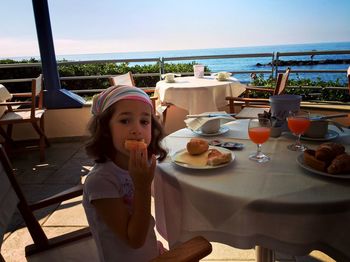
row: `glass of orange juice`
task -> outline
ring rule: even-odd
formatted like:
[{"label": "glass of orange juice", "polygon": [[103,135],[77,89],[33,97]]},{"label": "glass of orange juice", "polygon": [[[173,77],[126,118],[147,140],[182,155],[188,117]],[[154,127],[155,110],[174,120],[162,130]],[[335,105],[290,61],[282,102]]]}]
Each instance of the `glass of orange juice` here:
[{"label": "glass of orange juice", "polygon": [[301,144],[300,139],[301,135],[305,133],[308,129],[310,125],[310,121],[309,112],[300,110],[296,112],[289,112],[289,114],[287,118],[288,126],[290,130],[297,138],[295,143],[287,146],[287,148],[293,151],[304,151],[308,148],[305,145]]},{"label": "glass of orange juice", "polygon": [[257,119],[250,119],[248,129],[249,138],[256,144],[257,144],[257,151],[249,156],[249,159],[261,163],[267,162],[271,159],[261,151],[261,145],[268,140],[269,136],[270,138],[271,124],[270,119],[266,118],[261,118]]}]

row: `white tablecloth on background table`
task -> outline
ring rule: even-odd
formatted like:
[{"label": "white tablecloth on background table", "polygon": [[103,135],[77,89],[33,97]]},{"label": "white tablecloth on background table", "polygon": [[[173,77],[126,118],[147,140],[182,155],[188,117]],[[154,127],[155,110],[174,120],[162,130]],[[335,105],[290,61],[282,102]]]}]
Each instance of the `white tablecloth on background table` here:
[{"label": "white tablecloth on background table", "polygon": [[[196,235],[202,235],[210,241],[220,242],[239,248],[245,249],[252,248],[257,245],[274,250],[295,255],[304,255],[316,248],[332,255],[336,253],[342,258],[350,259],[350,179],[342,179],[330,178],[311,173],[303,169],[297,164],[296,159],[300,152],[289,151],[286,147],[295,140],[287,135],[276,138],[271,138],[262,147],[262,151],[271,157],[271,162],[259,164],[248,159],[249,154],[256,151],[256,145],[247,139],[247,121],[238,120],[227,124],[235,129],[219,137],[204,137],[208,139],[221,139],[225,141],[235,141],[244,143],[245,149],[241,151],[234,151],[236,156],[235,161],[226,167],[209,170],[198,170],[179,167],[172,163],[168,159],[158,165],[154,183],[157,227],[161,234],[173,245]],[[171,154],[185,147],[190,138],[197,135],[186,129],[182,129],[166,137],[165,143],[171,150]],[[342,134],[336,141],[341,142],[346,146],[347,152],[350,152],[350,134],[349,129],[346,134]],[[312,142],[302,141],[312,148],[316,148],[320,142]],[[238,130],[241,122],[242,129]]]},{"label": "white tablecloth on background table", "polygon": [[202,78],[188,77],[181,77],[175,78],[175,83],[167,83],[164,81],[160,81],[156,84],[155,95],[159,98],[157,102],[157,108],[163,103],[170,103],[189,111],[189,114],[197,114],[205,112],[218,111],[219,109],[227,104],[225,97],[228,96],[238,96],[244,92],[246,88],[246,85],[240,83],[236,78],[232,77],[226,81],[219,81],[212,77],[206,77]]}]

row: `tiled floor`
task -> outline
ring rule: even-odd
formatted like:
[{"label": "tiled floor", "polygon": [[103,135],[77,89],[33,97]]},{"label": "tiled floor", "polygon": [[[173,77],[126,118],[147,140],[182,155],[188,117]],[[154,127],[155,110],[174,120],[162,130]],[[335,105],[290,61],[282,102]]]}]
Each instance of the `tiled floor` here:
[{"label": "tiled floor", "polygon": [[[83,149],[83,142],[75,139],[52,143],[51,147],[47,149],[47,162],[43,164],[39,164],[39,155],[36,151],[17,155],[11,159],[21,186],[29,202],[36,201],[59,192],[76,184],[87,174],[93,163],[86,156]],[[63,203],[59,206],[54,206],[41,211],[36,214],[40,219],[45,231],[49,237],[55,236],[87,226],[87,222],[85,216],[81,203],[81,198],[77,198]],[[32,243],[31,237],[23,223],[20,214],[16,213],[13,218],[2,246],[1,252],[7,262],[17,262],[26,261],[24,254],[24,250],[25,246]],[[247,250],[236,249],[219,243],[213,243],[213,252],[202,261],[240,261],[244,262],[249,261],[255,261],[255,253],[253,249]],[[331,258],[317,252],[310,256],[294,258],[283,254],[276,254],[276,261],[298,261],[302,262],[333,261]]]}]

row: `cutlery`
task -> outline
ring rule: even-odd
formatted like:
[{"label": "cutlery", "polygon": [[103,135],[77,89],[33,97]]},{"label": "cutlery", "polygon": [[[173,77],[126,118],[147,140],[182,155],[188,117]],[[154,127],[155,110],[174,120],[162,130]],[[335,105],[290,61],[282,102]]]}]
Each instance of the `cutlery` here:
[{"label": "cutlery", "polygon": [[185,117],[190,118],[196,118],[207,117],[211,117],[226,116],[234,116],[237,114],[209,114],[203,115],[204,114],[200,115],[188,115]]},{"label": "cutlery", "polygon": [[342,117],[346,117],[349,115],[345,113],[342,114],[338,114],[323,116],[313,116],[309,118],[312,120],[324,120],[334,118]]}]

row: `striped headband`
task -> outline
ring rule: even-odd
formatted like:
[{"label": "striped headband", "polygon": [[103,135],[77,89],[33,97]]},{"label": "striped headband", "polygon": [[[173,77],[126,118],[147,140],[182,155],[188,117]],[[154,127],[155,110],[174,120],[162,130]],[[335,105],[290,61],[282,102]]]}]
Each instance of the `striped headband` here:
[{"label": "striped headband", "polygon": [[124,86],[112,86],[108,88],[99,94],[95,95],[93,98],[92,110],[92,114],[96,116],[104,112],[104,111],[115,103],[121,100],[136,100],[141,101],[149,105],[153,108],[152,102],[149,97],[142,89],[135,87],[128,86],[122,85]]}]

